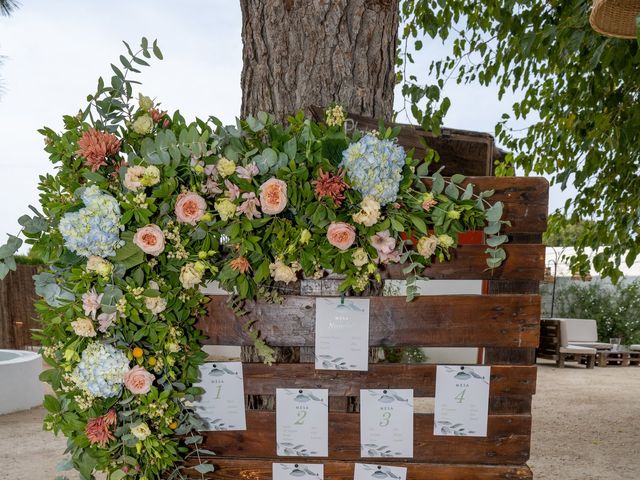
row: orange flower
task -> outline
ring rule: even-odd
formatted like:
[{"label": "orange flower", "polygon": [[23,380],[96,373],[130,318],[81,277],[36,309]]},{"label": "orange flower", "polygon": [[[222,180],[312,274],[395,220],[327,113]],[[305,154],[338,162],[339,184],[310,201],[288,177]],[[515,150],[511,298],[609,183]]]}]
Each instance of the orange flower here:
[{"label": "orange flower", "polygon": [[232,269],[244,274],[245,273],[250,270],[250,264],[248,260],[243,256],[240,256],[235,259],[231,261],[229,265]]},{"label": "orange flower", "polygon": [[111,409],[105,415],[89,419],[85,428],[86,435],[91,444],[96,444],[103,448],[105,448],[109,441],[115,439],[110,430],[110,427],[116,424],[117,418],[115,410]]},{"label": "orange flower", "polygon": [[315,187],[315,193],[319,198],[326,197],[330,197],[338,208],[340,207],[345,197],[343,193],[349,186],[344,181],[344,173],[341,168],[335,175],[329,172],[324,172],[320,167],[318,174],[318,179],[312,182]]},{"label": "orange flower", "polygon": [[121,141],[114,135],[91,128],[83,133],[82,137],[78,141],[78,149],[75,153],[85,159],[85,166],[90,167],[92,171],[96,171],[107,163],[106,159],[111,156],[116,154],[120,151]]}]

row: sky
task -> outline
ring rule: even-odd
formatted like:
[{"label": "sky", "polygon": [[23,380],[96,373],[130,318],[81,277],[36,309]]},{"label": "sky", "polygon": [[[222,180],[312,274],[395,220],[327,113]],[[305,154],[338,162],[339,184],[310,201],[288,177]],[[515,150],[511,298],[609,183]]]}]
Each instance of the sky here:
[{"label": "sky", "polygon": [[[28,211],[28,205],[38,205],[37,184],[39,175],[54,171],[43,148],[43,138],[36,130],[46,125],[59,132],[62,128],[62,115],[75,113],[85,105],[86,95],[95,91],[98,76],[110,78],[109,63],[114,62],[124,50],[122,39],[137,46],[141,37],[157,38],[164,55],[164,61],[156,61],[139,76],[144,94],[161,101],[164,108],[170,111],[179,108],[186,118],[216,116],[226,123],[232,123],[239,113],[241,104],[240,76],[242,67],[241,14],[238,0],[184,0],[180,2],[161,2],[148,0],[126,1],[121,0],[73,2],[73,8],[61,8],[60,3],[43,0],[24,0],[20,8],[9,18],[0,17],[0,54],[5,57],[0,69],[3,91],[0,95],[0,168],[4,175],[0,182],[0,244],[5,242],[6,234],[16,234],[19,230],[17,218]],[[446,94],[452,99],[452,106],[445,120],[445,127],[492,133],[495,124],[513,101],[511,96],[499,104],[495,89],[465,85],[459,86],[450,81]],[[550,209],[560,208],[573,192],[560,192],[559,188],[552,187]],[[444,48],[431,42],[424,45],[423,56],[431,48],[440,51]],[[402,107],[401,94],[396,92],[397,109]],[[419,65],[427,65],[418,56]]]}]

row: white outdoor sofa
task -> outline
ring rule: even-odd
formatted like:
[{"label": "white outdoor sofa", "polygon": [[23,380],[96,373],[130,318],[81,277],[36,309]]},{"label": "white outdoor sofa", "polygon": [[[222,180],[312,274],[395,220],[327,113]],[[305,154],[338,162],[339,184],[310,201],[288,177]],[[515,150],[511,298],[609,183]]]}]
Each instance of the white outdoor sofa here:
[{"label": "white outdoor sofa", "polygon": [[[584,362],[587,368],[594,368],[595,364],[597,351],[595,344],[602,348],[607,344],[600,344],[597,340],[597,330],[593,338],[593,328],[596,322],[592,320],[565,319],[554,318],[541,320],[541,326],[540,345],[536,356],[555,360],[558,368],[564,368],[566,361]],[[592,326],[577,322],[593,322]],[[574,337],[578,342],[571,341]]]}]

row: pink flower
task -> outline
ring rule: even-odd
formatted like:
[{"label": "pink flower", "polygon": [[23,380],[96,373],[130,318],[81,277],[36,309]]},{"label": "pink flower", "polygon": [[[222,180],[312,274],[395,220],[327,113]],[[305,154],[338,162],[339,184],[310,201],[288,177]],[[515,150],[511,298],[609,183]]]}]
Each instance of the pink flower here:
[{"label": "pink flower", "polygon": [[378,254],[377,262],[379,263],[400,262],[400,257],[399,252],[395,250],[396,244],[396,239],[391,236],[389,230],[385,230],[380,232],[379,232],[370,238],[370,241],[373,247],[377,250]]},{"label": "pink flower", "polygon": [[150,224],[138,229],[134,236],[133,241],[143,252],[154,256],[158,256],[163,252],[165,245],[165,239],[162,231],[156,224]]},{"label": "pink flower", "polygon": [[254,162],[251,162],[246,168],[241,166],[236,166],[236,172],[239,178],[243,179],[250,180],[260,172],[257,166]]},{"label": "pink flower", "polygon": [[193,192],[184,192],[179,194],[176,201],[175,210],[176,217],[179,222],[194,225],[202,218],[206,210],[206,201],[199,195]]},{"label": "pink flower", "polygon": [[222,191],[219,186],[219,183],[211,177],[210,176],[207,180],[206,185],[205,183],[202,187],[202,191],[207,194],[212,195],[214,195],[222,193]]},{"label": "pink flower", "polygon": [[227,190],[224,195],[232,201],[236,199],[240,196],[240,191],[239,187],[231,182],[227,179],[225,179],[224,183]]},{"label": "pink flower", "polygon": [[103,294],[98,295],[94,287],[90,291],[85,293],[82,297],[84,314],[89,315],[95,320],[97,312],[101,305]]},{"label": "pink flower", "polygon": [[99,324],[98,329],[101,333],[105,333],[111,325],[112,325],[116,318],[116,313],[114,312],[112,313],[101,313],[97,318]]},{"label": "pink flower", "polygon": [[122,142],[114,135],[91,128],[83,133],[82,137],[78,141],[78,149],[75,153],[85,159],[85,166],[90,167],[92,171],[96,171],[101,167],[107,164],[107,158],[118,153]]},{"label": "pink flower", "polygon": [[105,448],[109,441],[115,439],[110,430],[111,426],[115,425],[117,418],[115,410],[111,409],[105,415],[89,419],[85,428],[85,432],[88,439],[91,444],[96,444],[103,448]]},{"label": "pink flower", "polygon": [[272,177],[260,186],[260,203],[262,207],[262,211],[266,214],[273,215],[280,213],[284,210],[288,202],[287,193],[287,184],[283,181]]},{"label": "pink flower", "polygon": [[155,378],[154,375],[145,370],[142,366],[136,365],[124,375],[124,384],[129,391],[134,394],[144,394],[148,393]]},{"label": "pink flower", "polygon": [[354,227],[344,222],[332,222],[328,227],[326,236],[330,244],[341,250],[346,250],[354,243],[356,235]]},{"label": "pink flower", "polygon": [[204,172],[206,176],[213,177],[212,180],[216,180],[219,176],[217,168],[215,164],[209,164],[211,165],[206,165],[204,168]]},{"label": "pink flower", "polygon": [[246,200],[238,207],[237,212],[241,214],[244,213],[248,219],[256,218],[261,218],[261,213],[256,208],[260,206],[260,202],[256,196],[254,192],[249,192],[242,194],[242,198]]}]

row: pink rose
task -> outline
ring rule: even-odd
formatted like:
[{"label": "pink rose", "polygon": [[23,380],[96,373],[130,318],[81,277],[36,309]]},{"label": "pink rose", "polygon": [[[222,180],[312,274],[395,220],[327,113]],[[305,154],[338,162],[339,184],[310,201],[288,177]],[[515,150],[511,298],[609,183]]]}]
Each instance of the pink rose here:
[{"label": "pink rose", "polygon": [[136,365],[124,375],[124,384],[129,391],[134,394],[144,394],[148,393],[155,378],[154,375],[145,370],[142,366]]},{"label": "pink rose", "polygon": [[275,178],[271,178],[265,182],[260,186],[260,205],[261,203],[263,213],[271,215],[277,214],[283,211],[287,204],[287,184],[283,181]]},{"label": "pink rose", "polygon": [[150,224],[140,228],[139,228],[134,236],[133,241],[143,252],[154,256],[158,256],[163,252],[165,245],[165,239],[162,231],[156,224]]},{"label": "pink rose", "polygon": [[344,222],[332,222],[328,227],[326,236],[330,244],[341,250],[346,250],[354,243],[356,235],[354,227]]},{"label": "pink rose", "polygon": [[178,221],[182,223],[186,223],[194,225],[202,218],[206,210],[206,201],[199,195],[193,192],[185,192],[178,195],[175,207],[175,213]]}]

